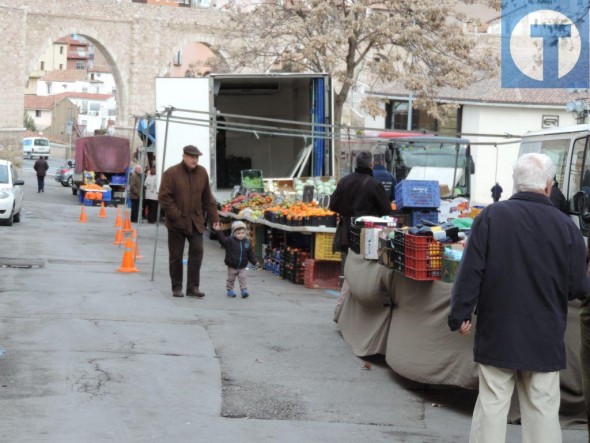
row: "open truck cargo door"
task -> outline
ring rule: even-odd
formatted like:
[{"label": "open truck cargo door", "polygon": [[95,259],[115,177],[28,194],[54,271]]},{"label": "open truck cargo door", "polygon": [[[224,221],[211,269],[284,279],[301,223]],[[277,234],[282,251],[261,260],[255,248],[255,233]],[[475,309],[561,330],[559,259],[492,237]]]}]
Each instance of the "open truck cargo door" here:
[{"label": "open truck cargo door", "polygon": [[[214,74],[205,78],[156,78],[156,109],[160,113],[156,127],[156,137],[158,172],[161,164],[165,169],[181,160],[183,145],[194,144],[204,153],[199,163],[207,169],[215,191],[222,189],[229,190],[240,183],[242,170],[261,170],[265,178],[277,178],[288,177],[295,169],[301,175],[332,175],[334,160],[331,135],[332,115],[332,99],[331,80],[328,74],[259,74],[239,75]],[[166,117],[163,113],[168,106],[174,107],[166,136]],[[311,155],[304,155],[309,148],[313,151]],[[164,148],[166,144],[166,156],[164,160]]]}]

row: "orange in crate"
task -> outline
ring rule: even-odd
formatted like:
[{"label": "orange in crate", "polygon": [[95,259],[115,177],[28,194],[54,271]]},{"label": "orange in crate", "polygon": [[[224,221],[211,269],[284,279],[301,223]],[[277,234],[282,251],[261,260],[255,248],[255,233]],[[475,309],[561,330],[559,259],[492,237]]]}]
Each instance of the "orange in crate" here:
[{"label": "orange in crate", "polygon": [[405,254],[405,265],[404,274],[408,277],[417,280],[441,280],[441,273],[443,250],[443,245],[435,240],[433,237],[425,236],[416,236],[407,234],[404,236],[405,246],[404,252]]}]

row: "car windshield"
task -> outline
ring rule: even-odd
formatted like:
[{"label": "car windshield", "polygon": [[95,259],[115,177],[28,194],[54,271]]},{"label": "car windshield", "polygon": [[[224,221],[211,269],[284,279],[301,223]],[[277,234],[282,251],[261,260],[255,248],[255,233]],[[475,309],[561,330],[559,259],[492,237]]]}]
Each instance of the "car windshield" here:
[{"label": "car windshield", "polygon": [[36,146],[49,146],[49,143],[47,139],[35,139],[34,144]]},{"label": "car windshield", "polygon": [[0,165],[0,184],[8,184],[8,166],[6,165]]}]

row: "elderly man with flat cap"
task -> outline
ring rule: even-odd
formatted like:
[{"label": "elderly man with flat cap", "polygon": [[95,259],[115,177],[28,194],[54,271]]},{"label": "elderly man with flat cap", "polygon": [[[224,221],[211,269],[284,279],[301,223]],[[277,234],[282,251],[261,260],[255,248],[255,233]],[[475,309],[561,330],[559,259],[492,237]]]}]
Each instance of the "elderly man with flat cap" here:
[{"label": "elderly man with flat cap", "polygon": [[183,297],[183,253],[186,240],[189,245],[186,286],[186,295],[201,298],[206,295],[200,290],[200,271],[203,255],[203,233],[205,229],[205,216],[209,217],[214,229],[218,230],[220,226],[216,202],[211,190],[208,173],[203,166],[198,165],[199,158],[202,154],[198,148],[192,145],[183,147],[183,157],[182,162],[169,168],[163,173],[159,193],[158,200],[166,215],[166,226],[168,230],[169,268],[173,297]]}]

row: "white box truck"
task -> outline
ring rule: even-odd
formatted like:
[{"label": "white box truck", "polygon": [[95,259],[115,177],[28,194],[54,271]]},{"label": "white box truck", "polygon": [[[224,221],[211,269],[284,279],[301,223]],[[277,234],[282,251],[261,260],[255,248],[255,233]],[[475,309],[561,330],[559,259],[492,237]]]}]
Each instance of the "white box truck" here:
[{"label": "white box truck", "polygon": [[[215,191],[231,188],[239,183],[240,171],[250,169],[261,170],[264,178],[292,177],[296,165],[303,164],[301,171],[304,176],[333,175],[334,153],[330,128],[319,125],[331,125],[333,105],[331,79],[328,74],[276,74],[242,75],[213,74],[206,78],[155,78],[156,108],[160,115],[156,122],[156,156],[157,171],[163,164],[163,170],[182,161],[182,147],[189,144],[196,145],[204,154],[199,163],[207,169]],[[165,109],[173,107],[166,129]],[[296,125],[289,122],[299,122],[308,125]],[[277,123],[266,119],[282,120]],[[310,160],[302,162],[308,154]],[[164,147],[166,143],[166,153],[164,159]],[[318,135],[323,131],[325,138]]]}]

